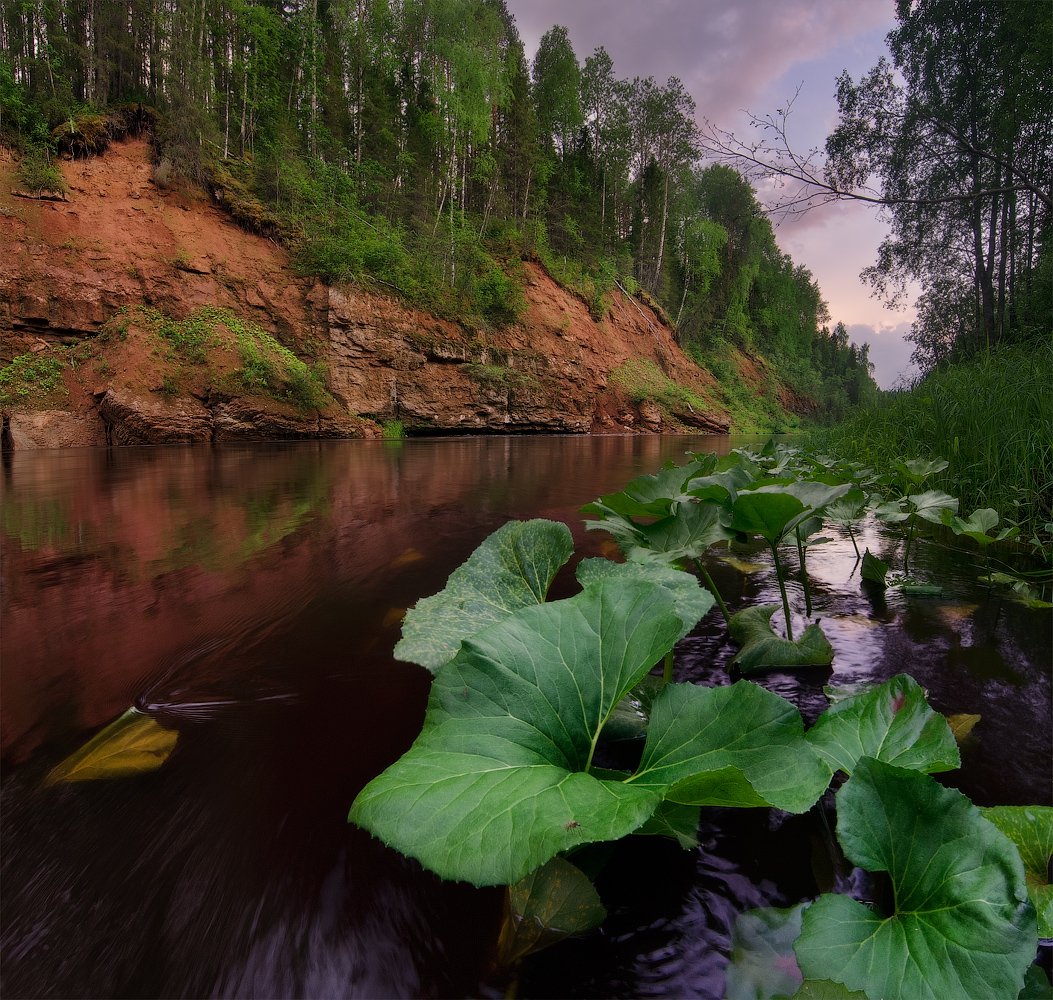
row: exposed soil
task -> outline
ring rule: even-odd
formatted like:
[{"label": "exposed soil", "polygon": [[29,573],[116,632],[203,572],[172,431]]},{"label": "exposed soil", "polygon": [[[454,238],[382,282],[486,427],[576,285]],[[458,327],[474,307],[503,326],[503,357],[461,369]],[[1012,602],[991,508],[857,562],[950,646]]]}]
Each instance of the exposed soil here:
[{"label": "exposed soil", "polygon": [[[555,283],[537,263],[525,263],[527,309],[521,322],[498,330],[469,329],[354,286],[336,288],[295,274],[286,251],[273,240],[243,231],[203,193],[161,189],[153,180],[149,148],[145,140],[129,140],[92,159],[61,162],[70,193],[65,200],[31,200],[16,192],[14,157],[0,150],[0,329],[0,364],[26,352],[74,359],[64,375],[64,391],[19,400],[4,409],[6,447],[51,447],[83,444],[372,435],[382,420],[399,419],[409,432],[590,432],[727,431],[728,415],[714,399],[714,379],[682,353],[669,326],[646,304],[616,292],[606,317],[595,323],[585,303]],[[208,364],[196,373],[157,341],[136,309],[142,305],[181,320],[205,305],[230,310],[240,321],[257,326],[306,361],[323,363],[331,400],[309,411],[240,386],[235,376],[242,361],[229,336],[210,349]],[[633,359],[649,362],[704,406],[654,401],[609,376]],[[802,401],[786,398],[783,404],[800,411]]]}]

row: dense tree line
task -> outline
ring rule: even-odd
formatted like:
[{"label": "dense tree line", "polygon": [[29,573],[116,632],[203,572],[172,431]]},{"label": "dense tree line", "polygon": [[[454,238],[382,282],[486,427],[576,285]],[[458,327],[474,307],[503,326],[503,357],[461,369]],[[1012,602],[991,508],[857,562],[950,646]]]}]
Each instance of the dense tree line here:
[{"label": "dense tree line", "polygon": [[910,335],[915,345],[914,360],[925,370],[1008,343],[1048,340],[1053,301],[1053,6],[1045,0],[897,0],[897,27],[887,36],[890,55],[856,81],[846,72],[837,80],[838,124],[826,142],[825,156],[793,150],[786,136],[787,110],[753,120],[759,131],[746,140],[708,124],[703,147],[753,177],[778,175],[788,196],[780,207],[794,213],[833,200],[851,197],[880,206],[891,227],[874,264],[863,273],[878,294],[894,302],[912,285],[921,285],[917,320]]},{"label": "dense tree line", "polygon": [[778,250],[770,225],[746,180],[732,169],[700,165],[695,103],[678,79],[620,79],[603,47],[580,62],[563,27],[552,27],[529,60],[503,0],[0,0],[2,127],[51,145],[76,132],[92,112],[134,101],[161,110],[157,141],[162,179],[181,174],[220,188],[253,223],[277,226],[295,247],[302,267],[331,279],[371,278],[431,307],[503,323],[520,308],[515,262],[532,255],[588,299],[598,317],[615,285],[646,290],[675,319],[683,345],[702,359],[728,343],[765,353],[815,392],[821,378],[873,387],[867,354],[829,334],[827,311],[812,275]]}]

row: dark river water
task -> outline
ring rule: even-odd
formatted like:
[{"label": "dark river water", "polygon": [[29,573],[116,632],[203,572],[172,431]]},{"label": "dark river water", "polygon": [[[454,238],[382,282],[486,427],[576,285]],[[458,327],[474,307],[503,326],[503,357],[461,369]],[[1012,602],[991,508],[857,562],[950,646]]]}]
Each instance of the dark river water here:
[{"label": "dark river water", "polygon": [[[431,675],[391,658],[403,609],[436,590],[485,536],[511,518],[547,517],[569,523],[581,555],[612,554],[605,534],[584,532],[580,505],[689,450],[727,452],[729,438],[645,437],[504,438],[18,453],[5,456],[0,481],[0,735],[2,739],[2,992],[3,997],[363,997],[502,996],[506,985],[489,968],[501,913],[501,893],[442,882],[345,822],[357,790],[407,749],[421,725]],[[860,586],[851,543],[839,535],[810,556],[815,608],[836,650],[833,675],[773,675],[763,681],[814,718],[825,704],[822,684],[850,685],[910,672],[939,711],[982,715],[964,747],[962,771],[941,777],[983,804],[1051,803],[1050,618],[978,586],[976,561],[931,542],[920,545],[917,571],[944,584],[947,598],[868,595]],[[739,911],[814,896],[825,880],[818,820],[762,810],[707,810],[695,852],[652,838],[631,838],[610,851],[597,884],[611,915],[601,930],[528,959],[516,987],[521,997],[722,997],[731,926]],[[161,769],[139,777],[47,785],[50,769],[134,704],[179,733],[174,752]],[[677,648],[677,678],[725,685],[732,649],[714,612]],[[708,565],[732,609],[779,596],[764,552],[742,550]],[[899,540],[868,524],[860,544],[892,555]],[[554,597],[572,592],[570,569],[556,579]]]}]

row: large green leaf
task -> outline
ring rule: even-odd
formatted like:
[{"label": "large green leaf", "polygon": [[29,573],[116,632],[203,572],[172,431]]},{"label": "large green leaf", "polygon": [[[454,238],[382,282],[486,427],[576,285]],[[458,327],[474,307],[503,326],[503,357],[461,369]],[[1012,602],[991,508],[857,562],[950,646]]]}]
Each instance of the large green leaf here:
[{"label": "large green leaf", "polygon": [[753,606],[733,615],[728,624],[729,636],[742,647],[729,664],[746,674],[790,667],[829,666],[833,660],[833,649],[818,624],[809,625],[798,640],[792,641],[779,636],[772,630],[771,619],[780,606],[772,604]]},{"label": "large green leaf", "polygon": [[1053,939],[1053,888],[1050,884],[1050,865],[1053,858],[1053,806],[1000,806],[982,809],[982,814],[1009,838],[1018,849],[1024,866],[1030,896],[1038,916],[1040,937]]},{"label": "large green leaf", "polygon": [[434,672],[453,657],[464,639],[505,618],[519,609],[543,602],[553,578],[573,553],[573,537],[565,524],[540,519],[523,522],[509,522],[486,538],[463,565],[452,573],[443,591],[419,601],[405,616],[401,638],[394,650],[395,658],[419,664]]},{"label": "large green leaf", "polygon": [[674,599],[674,606],[683,623],[683,632],[680,637],[687,634],[713,606],[715,602],[713,595],[699,585],[697,578],[690,574],[659,563],[631,561],[624,563],[615,563],[608,559],[595,558],[583,560],[577,567],[576,576],[584,588],[605,580],[615,579],[644,581],[666,588]]},{"label": "large green leaf", "polygon": [[730,540],[735,535],[720,522],[721,508],[711,504],[690,502],[682,504],[675,515],[641,527],[642,542],[648,549],[666,554],[671,560],[695,559],[715,544]]},{"label": "large green leaf", "polygon": [[773,492],[767,487],[760,489],[740,492],[731,508],[729,527],[736,532],[759,535],[772,544],[776,544],[793,524],[794,520],[806,512],[806,507],[799,499],[781,488],[779,492]]},{"label": "large green leaf", "polygon": [[522,610],[464,642],[459,652],[436,676],[422,733],[407,753],[362,790],[352,807],[349,819],[445,878],[482,885],[514,883],[558,853],[583,843],[619,839],[643,825],[662,798],[660,791],[587,774],[601,730],[617,703],[668,652],[685,629],[667,589],[634,580],[611,580],[592,585],[574,598]]},{"label": "large green leaf", "polygon": [[805,978],[835,980],[876,1000],[946,1000],[950,998],[1017,997],[1037,946],[1035,915],[1028,899],[1023,867],[1014,846],[960,792],[942,787],[930,776],[864,757],[837,796],[838,838],[849,861],[871,872],[889,872],[895,895],[895,912],[887,917],[844,895],[823,895],[807,910],[795,949]]},{"label": "large green leaf", "polygon": [[947,469],[949,464],[947,460],[943,459],[928,460],[924,459],[915,459],[896,463],[898,469],[910,480],[920,483],[931,475]]},{"label": "large green leaf", "polygon": [[828,518],[839,525],[849,525],[860,519],[863,515],[866,503],[866,494],[858,487],[852,487],[845,495],[827,506],[825,513]]},{"label": "large green leaf", "polygon": [[943,523],[944,512],[957,512],[959,503],[957,499],[941,491],[933,490],[918,494],[910,495],[906,498],[917,516],[927,521],[938,524]]},{"label": "large green leaf", "polygon": [[860,757],[871,757],[903,767],[930,773],[954,769],[961,765],[957,743],[945,717],[933,711],[926,702],[923,689],[909,675],[901,674],[875,688],[840,701],[826,710],[807,734],[808,741],[833,769],[851,774]]},{"label": "large green leaf", "polygon": [[949,510],[943,511],[942,520],[956,535],[969,537],[984,549],[992,543],[1015,537],[1019,532],[1019,528],[1015,526],[1004,529],[996,535],[991,534],[999,522],[999,514],[992,508],[982,508],[974,511],[968,519],[963,520]]},{"label": "large green leaf", "polygon": [[771,805],[797,814],[810,808],[826,788],[833,773],[806,743],[800,712],[786,700],[753,683],[742,681],[728,687],[705,688],[689,684],[669,684],[652,704],[650,725],[639,769],[626,784],[660,789],[669,800],[687,804],[755,807]]},{"label": "large green leaf", "polygon": [[593,885],[581,871],[565,859],[556,857],[509,888],[498,944],[498,964],[510,969],[525,957],[569,937],[595,928],[605,919],[606,911]]},{"label": "large green leaf", "polygon": [[674,511],[678,503],[692,498],[686,496],[684,488],[689,479],[711,469],[711,463],[704,460],[694,460],[682,466],[669,464],[655,474],[641,476],[633,480],[621,491],[605,495],[594,503],[584,505],[580,511],[585,514],[605,514],[609,511],[629,517],[663,517]]},{"label": "large green leaf", "polygon": [[98,733],[86,744],[55,767],[47,776],[46,784],[125,777],[149,772],[157,769],[168,759],[178,741],[178,732],[164,728],[153,718],[131,708]]}]

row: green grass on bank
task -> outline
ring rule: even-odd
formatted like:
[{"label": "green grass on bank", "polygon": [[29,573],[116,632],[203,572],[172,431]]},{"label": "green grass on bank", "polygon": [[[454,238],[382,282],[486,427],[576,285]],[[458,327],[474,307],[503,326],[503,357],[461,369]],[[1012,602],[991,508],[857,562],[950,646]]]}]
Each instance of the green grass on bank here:
[{"label": "green grass on bank", "polygon": [[812,432],[813,446],[879,468],[887,468],[898,459],[945,457],[950,464],[937,486],[958,497],[965,513],[984,506],[996,509],[1004,519],[1021,524],[1023,532],[1039,530],[1053,518],[1053,343],[999,349],[931,374],[909,391],[883,393],[878,401],[830,429]]}]

